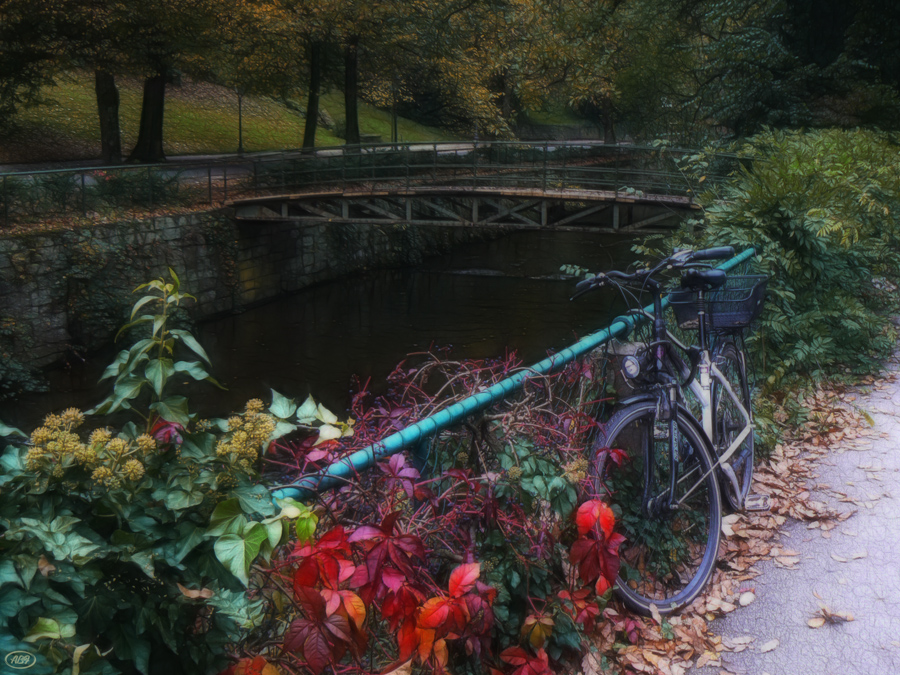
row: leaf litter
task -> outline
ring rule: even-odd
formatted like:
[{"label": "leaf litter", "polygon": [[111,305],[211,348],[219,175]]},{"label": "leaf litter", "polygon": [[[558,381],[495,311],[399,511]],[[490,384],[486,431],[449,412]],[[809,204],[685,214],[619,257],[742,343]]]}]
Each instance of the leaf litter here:
[{"label": "leaf litter", "polygon": [[[594,653],[586,656],[582,662],[583,675],[601,674],[601,653],[609,665],[617,665],[625,672],[682,675],[691,668],[718,667],[722,673],[736,673],[742,670],[722,657],[746,650],[758,642],[758,636],[724,637],[714,635],[709,622],[757,600],[756,589],[752,582],[760,573],[756,563],[767,560],[784,569],[796,569],[801,562],[801,553],[775,541],[788,519],[804,522],[828,539],[832,530],[856,513],[857,509],[839,510],[814,497],[812,490],[826,493],[840,501],[862,508],[866,504],[824,484],[816,484],[816,465],[832,453],[865,450],[872,446],[868,437],[878,436],[865,412],[850,403],[858,397],[850,391],[820,387],[802,401],[808,410],[808,421],[776,448],[755,470],[753,492],[769,496],[771,511],[733,514],[723,518],[720,563],[705,593],[677,616],[661,617],[657,610],[652,618],[633,617],[638,626],[636,643],[623,647],[618,625],[626,611],[613,604],[604,613],[610,620],[602,622],[593,637]],[[853,615],[848,612],[834,611],[819,599],[819,611],[807,622],[811,628],[853,621]],[[780,645],[778,639],[771,639],[756,646],[758,653],[773,651]],[[864,550],[845,556],[831,555],[838,562],[847,562],[867,556]],[[866,384],[877,382],[871,377]]]}]

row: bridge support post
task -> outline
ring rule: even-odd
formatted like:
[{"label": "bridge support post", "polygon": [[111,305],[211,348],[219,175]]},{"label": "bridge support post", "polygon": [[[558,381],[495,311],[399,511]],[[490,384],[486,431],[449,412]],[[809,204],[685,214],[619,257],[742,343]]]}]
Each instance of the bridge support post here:
[{"label": "bridge support post", "polygon": [[620,225],[620,206],[617,202],[613,205],[612,222],[613,230],[618,232]]},{"label": "bridge support post", "polygon": [[548,222],[548,212],[547,201],[545,198],[541,203],[541,227],[546,229]]},{"label": "bridge support post", "polygon": [[405,200],[405,218],[407,223],[412,222],[412,201],[408,196]]},{"label": "bridge support post", "polygon": [[479,218],[479,198],[475,197],[472,202],[471,217],[471,221],[472,225],[478,224]]}]

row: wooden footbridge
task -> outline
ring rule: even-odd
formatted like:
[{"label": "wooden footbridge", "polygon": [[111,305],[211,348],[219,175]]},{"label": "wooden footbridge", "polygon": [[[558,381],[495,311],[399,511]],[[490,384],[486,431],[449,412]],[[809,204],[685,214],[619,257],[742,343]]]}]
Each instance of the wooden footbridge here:
[{"label": "wooden footbridge", "polygon": [[[614,232],[669,227],[697,207],[694,198],[701,182],[681,168],[681,159],[697,151],[607,144],[592,141],[527,143],[523,142],[476,142],[397,144],[326,148],[307,153],[299,151],[182,159],[157,165],[86,167],[0,173],[0,226],[62,216],[107,217],[121,210],[130,217],[142,210],[154,211],[169,204],[230,206],[237,220],[256,223],[277,220],[304,223],[357,223],[455,226],[498,226],[522,228],[599,228]],[[716,156],[710,160],[704,187],[734,170],[737,161],[734,157]]]},{"label": "wooden footbridge", "polygon": [[233,208],[235,218],[244,222],[354,223],[465,226],[503,225],[524,229],[538,228],[561,229],[592,227],[616,232],[647,231],[675,223],[697,207],[693,197],[699,186],[677,164],[686,152],[586,142],[555,143],[492,142],[378,146],[330,151],[254,162],[249,194],[234,195],[225,204]]}]

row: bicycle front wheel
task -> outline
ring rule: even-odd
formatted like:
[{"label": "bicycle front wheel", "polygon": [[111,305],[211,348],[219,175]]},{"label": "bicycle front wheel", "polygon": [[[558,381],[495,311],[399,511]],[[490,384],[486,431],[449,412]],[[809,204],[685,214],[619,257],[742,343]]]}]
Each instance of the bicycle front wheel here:
[{"label": "bicycle front wheel", "polygon": [[[713,379],[712,400],[714,419],[714,445],[717,457],[721,457],[734,442],[746,425],[746,421],[737,404],[717,379]],[[743,509],[745,499],[751,487],[754,464],[754,440],[752,430],[744,439],[727,463],[732,469],[734,482],[723,468],[723,495],[730,509],[737,512]],[[734,342],[729,339],[716,345],[713,355],[714,362],[725,378],[752,420],[752,411],[749,386],[742,356]]]},{"label": "bicycle front wheel", "polygon": [[[662,615],[672,613],[691,603],[704,589],[714,570],[719,542],[722,514],[719,488],[710,454],[695,422],[681,406],[677,409],[674,439],[669,439],[669,424],[657,419],[657,401],[653,399],[630,404],[613,415],[595,444],[593,455],[593,472],[597,494],[609,502],[617,518],[616,528],[625,538],[619,549],[620,569],[615,590],[633,611],[649,616],[654,604]],[[674,450],[675,495],[671,496],[672,460]],[[610,460],[618,455],[622,460],[620,464]]]}]

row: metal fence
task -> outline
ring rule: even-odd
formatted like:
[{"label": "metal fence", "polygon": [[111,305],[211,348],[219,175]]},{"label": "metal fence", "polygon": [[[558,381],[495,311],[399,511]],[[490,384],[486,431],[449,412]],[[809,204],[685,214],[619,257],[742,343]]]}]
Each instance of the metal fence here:
[{"label": "metal fence", "polygon": [[[578,341],[574,344],[482,391],[477,392],[435,413],[388,436],[381,441],[338,460],[319,472],[301,477],[292,484],[272,491],[275,498],[309,498],[317,492],[342,485],[380,460],[407,449],[437,442],[454,443],[467,437],[465,431],[460,431],[468,420],[495,405],[518,394],[530,381],[559,371],[579,359],[592,358],[592,352],[615,338],[625,336],[644,321],[643,317],[625,316],[616,318],[611,325]],[[564,400],[565,405],[578,406],[595,399],[566,381],[564,391],[556,391],[556,397]],[[733,270],[750,259],[756,251],[749,249],[718,266],[721,270]],[[592,414],[592,409],[581,409],[582,414]],[[668,298],[664,298],[663,306],[668,307]],[[652,305],[644,309],[652,312]]]},{"label": "metal fence", "polygon": [[[697,151],[608,144],[587,141],[526,143],[493,141],[472,143],[392,144],[318,149],[314,152],[282,152],[229,157],[210,162],[175,162],[154,165],[89,167],[27,172],[0,173],[0,222],[4,225],[38,222],[54,218],[108,219],[181,207],[217,206],[235,198],[323,190],[347,190],[385,186],[439,186],[463,188],[525,188],[542,191],[565,190],[598,190],[633,196],[648,194],[693,196],[700,187],[699,181],[681,169],[683,157]],[[736,169],[738,159],[721,154],[708,169],[706,180],[712,183]]]}]

